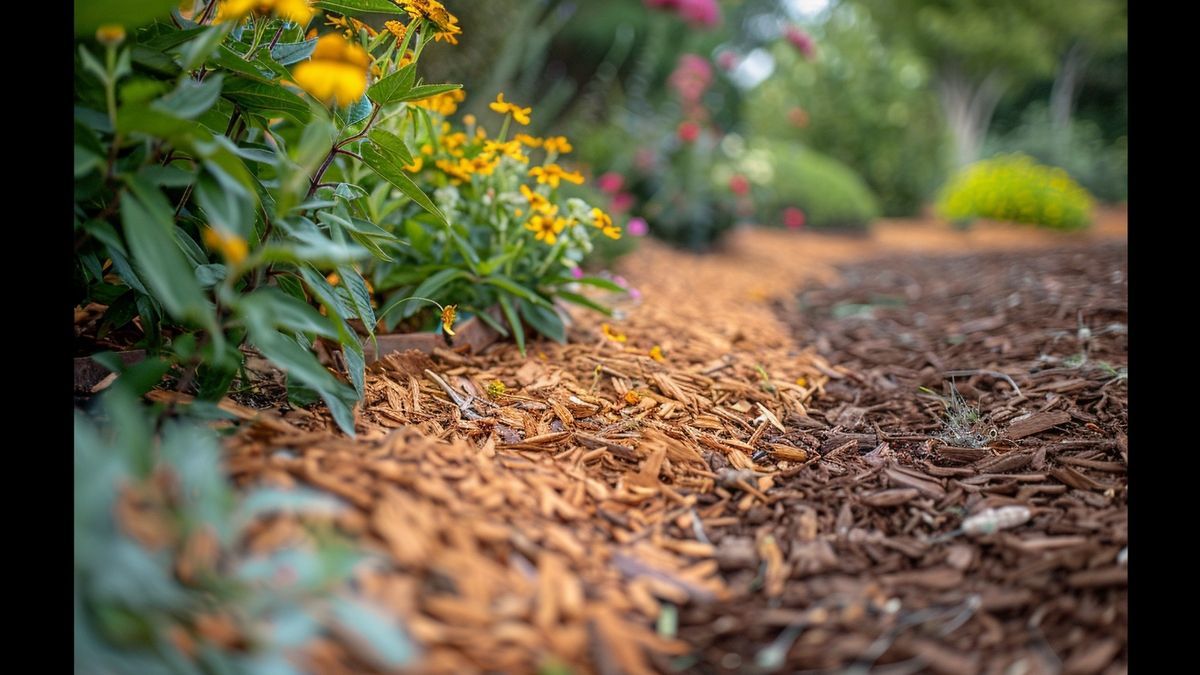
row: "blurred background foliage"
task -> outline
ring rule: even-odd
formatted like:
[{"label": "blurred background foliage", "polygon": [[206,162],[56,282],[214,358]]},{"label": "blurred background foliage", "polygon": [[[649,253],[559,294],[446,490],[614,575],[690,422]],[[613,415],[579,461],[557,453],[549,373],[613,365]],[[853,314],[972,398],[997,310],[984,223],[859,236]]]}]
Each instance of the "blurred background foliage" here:
[{"label": "blurred background foliage", "polygon": [[[696,249],[706,248],[737,223],[779,224],[786,208],[803,212],[803,227],[864,227],[873,217],[910,217],[928,213],[957,169],[982,159],[1019,152],[1064,171],[1102,203],[1121,203],[1127,199],[1127,3],[1109,0],[1059,2],[960,0],[493,0],[456,3],[465,31],[459,51],[428,66],[431,81],[464,81],[468,97],[462,111],[478,114],[496,90],[535,107],[533,132],[564,131],[574,140],[580,169],[594,176],[613,172],[625,178],[617,209],[627,218],[645,218],[653,235]],[[707,60],[712,76],[692,106],[670,82],[688,54]],[[700,127],[694,143],[682,140],[680,125],[690,120]]]}]

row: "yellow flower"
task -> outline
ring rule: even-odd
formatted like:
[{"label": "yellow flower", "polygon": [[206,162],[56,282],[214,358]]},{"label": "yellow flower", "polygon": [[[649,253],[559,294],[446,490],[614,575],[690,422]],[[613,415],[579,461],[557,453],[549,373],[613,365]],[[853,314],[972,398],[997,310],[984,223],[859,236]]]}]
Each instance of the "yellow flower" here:
[{"label": "yellow flower", "polygon": [[453,337],[455,333],[453,330],[453,326],[456,316],[456,305],[448,305],[443,308],[441,316],[441,324],[444,332],[449,336]]},{"label": "yellow flower", "polygon": [[411,173],[415,173],[420,172],[423,167],[424,159],[420,154],[414,158],[413,164],[405,165],[404,168],[405,170]]},{"label": "yellow flower", "polygon": [[484,144],[484,152],[488,154],[499,155],[506,155],[520,162],[527,163],[529,158],[521,152],[521,144],[515,140],[502,143],[488,140]]},{"label": "yellow flower", "polygon": [[557,206],[552,205],[547,197],[531,189],[527,186],[522,184],[519,189],[522,195],[529,203],[531,209],[546,215],[553,215],[557,210]]},{"label": "yellow flower", "polygon": [[448,116],[454,114],[457,110],[458,106],[465,98],[465,92],[461,89],[455,89],[429,98],[416,101],[416,105],[427,108],[444,116]]},{"label": "yellow flower", "polygon": [[477,118],[472,114],[465,114],[462,119],[464,125],[469,126],[474,126],[477,122]]},{"label": "yellow flower", "polygon": [[640,402],[641,398],[640,394],[634,390],[628,390],[624,396],[624,400],[630,405],[636,405]]},{"label": "yellow flower", "polygon": [[449,13],[438,0],[395,0],[407,12],[412,19],[426,19],[435,26],[435,40],[444,40],[451,44],[458,44],[457,37],[461,32],[457,17]]},{"label": "yellow flower", "polygon": [[510,102],[505,102],[503,99],[504,93],[498,93],[496,100],[488,105],[494,111],[501,114],[511,113],[514,120],[523,125],[528,125],[531,121],[529,116],[532,110],[530,107],[522,108]]},{"label": "yellow flower", "polygon": [[326,278],[327,282],[332,286],[336,286],[340,281],[339,275],[335,272],[330,274]]},{"label": "yellow flower", "polygon": [[601,329],[605,337],[612,341],[622,343],[626,342],[627,338],[625,334],[613,330],[611,326],[607,323],[602,323]]},{"label": "yellow flower", "polygon": [[309,23],[315,12],[307,0],[225,0],[219,7],[214,23],[240,20],[251,12],[263,16],[273,13],[276,17],[302,25]]},{"label": "yellow flower", "polygon": [[336,101],[339,106],[345,106],[360,99],[367,89],[367,72],[372,60],[363,48],[346,41],[338,34],[327,34],[320,37],[310,59],[298,65],[293,73],[293,80],[313,96],[323,102]]},{"label": "yellow flower", "polygon": [[537,148],[542,146],[543,142],[541,138],[534,137],[523,133],[519,133],[514,136],[514,140],[518,141],[531,148]]},{"label": "yellow flower", "polygon": [[435,166],[441,170],[453,179],[462,182],[470,181],[471,177],[470,172],[465,170],[458,164],[449,160],[444,159],[440,159],[435,162]]},{"label": "yellow flower", "polygon": [[490,398],[498,398],[502,396],[506,393],[506,387],[504,383],[497,379],[488,384],[486,391]]},{"label": "yellow flower", "polygon": [[649,356],[654,360],[660,362],[666,361],[661,348],[659,345],[654,345],[649,352]]},{"label": "yellow flower", "polygon": [[124,27],[119,24],[106,24],[100,26],[96,32],[96,39],[102,44],[109,46],[114,46],[118,45],[124,41],[126,37],[126,33]]},{"label": "yellow flower", "polygon": [[556,189],[559,185],[561,180],[565,180],[577,184],[582,184],[584,180],[583,176],[577,172],[568,172],[563,169],[557,164],[549,164],[542,167],[534,167],[529,171],[529,175],[536,177],[539,184],[549,184]]},{"label": "yellow flower", "polygon": [[611,217],[599,208],[593,208],[591,213],[593,225],[602,230],[603,234],[615,240],[619,239],[621,235],[621,231],[619,227],[614,225]]},{"label": "yellow flower", "polygon": [[212,250],[216,250],[230,263],[236,265],[240,263],[248,256],[248,246],[247,241],[236,235],[228,233],[210,227],[203,230],[203,241]]},{"label": "yellow flower", "polygon": [[806,387],[808,384],[807,378],[803,377],[796,378],[796,384],[801,387]]},{"label": "yellow flower", "polygon": [[556,153],[563,154],[571,152],[573,147],[565,136],[556,136],[554,137],[547,137],[544,141],[544,146],[547,153]]},{"label": "yellow flower", "polygon": [[535,240],[542,241],[549,245],[555,244],[557,240],[557,235],[563,231],[568,221],[560,217],[548,216],[536,214],[524,225],[525,229],[535,232]]},{"label": "yellow flower", "polygon": [[347,40],[353,40],[357,35],[360,30],[365,29],[369,37],[374,37],[378,34],[376,30],[364,23],[352,17],[340,16],[327,16],[326,25],[343,28],[345,29],[344,35]]},{"label": "yellow flower", "polygon": [[385,22],[384,27],[395,37],[397,44],[403,42],[406,34],[406,26],[399,21],[389,20]]}]

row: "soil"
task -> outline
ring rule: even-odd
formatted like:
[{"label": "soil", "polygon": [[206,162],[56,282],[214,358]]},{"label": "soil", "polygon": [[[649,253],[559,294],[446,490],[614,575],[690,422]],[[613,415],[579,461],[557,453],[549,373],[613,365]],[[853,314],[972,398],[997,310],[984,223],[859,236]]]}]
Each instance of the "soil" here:
[{"label": "soil", "polygon": [[[526,358],[503,342],[476,354],[447,349],[391,355],[371,368],[354,440],[339,434],[321,408],[258,410],[228,400],[221,405],[241,419],[228,444],[228,470],[239,485],[314,486],[347,503],[333,524],[386,562],[360,570],[355,591],[400,618],[423,649],[419,672],[530,672],[566,665],[578,673],[699,672],[1124,672],[1127,663],[1126,278],[1124,213],[1109,212],[1091,232],[1067,235],[992,224],[961,233],[937,222],[884,222],[867,239],[764,230],[735,231],[721,251],[698,257],[646,241],[621,267],[639,297],[615,299],[615,318],[576,314],[566,345],[534,341]],[[342,635],[314,641],[304,652],[306,670],[325,674],[375,670],[371,654]],[[247,554],[312,540],[304,519],[280,514],[254,524],[244,539]],[[961,534],[965,519],[1004,506],[1023,506],[1022,517],[988,534]],[[186,395],[156,390],[153,399],[182,401]]]}]

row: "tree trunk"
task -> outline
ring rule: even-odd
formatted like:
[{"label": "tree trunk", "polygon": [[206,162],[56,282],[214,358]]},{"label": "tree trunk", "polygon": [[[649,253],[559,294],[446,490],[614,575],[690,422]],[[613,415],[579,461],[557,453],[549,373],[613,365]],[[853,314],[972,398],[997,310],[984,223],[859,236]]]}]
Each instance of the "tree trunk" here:
[{"label": "tree trunk", "polygon": [[999,71],[993,71],[979,82],[974,81],[964,75],[957,68],[947,68],[938,76],[939,98],[953,137],[957,166],[963,166],[978,159],[995,109],[1004,89]]},{"label": "tree trunk", "polygon": [[1087,62],[1087,57],[1084,49],[1078,41],[1068,51],[1063,58],[1053,84],[1050,97],[1050,113],[1052,124],[1056,129],[1064,130],[1069,128],[1074,105],[1081,84],[1083,72]]}]

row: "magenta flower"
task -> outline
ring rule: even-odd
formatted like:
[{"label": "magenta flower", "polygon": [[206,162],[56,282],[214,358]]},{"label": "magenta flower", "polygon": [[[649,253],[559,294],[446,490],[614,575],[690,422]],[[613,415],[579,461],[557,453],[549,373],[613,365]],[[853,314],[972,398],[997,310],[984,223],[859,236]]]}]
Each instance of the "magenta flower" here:
[{"label": "magenta flower", "polygon": [[737,174],[730,178],[729,186],[732,192],[742,197],[750,192],[750,184],[746,177],[739,174]]},{"label": "magenta flower", "polygon": [[815,56],[815,43],[811,37],[804,31],[798,27],[794,26],[789,26],[785,31],[785,37],[800,53],[805,59],[810,60]]},{"label": "magenta flower", "polygon": [[627,233],[635,237],[639,237],[647,235],[649,230],[647,221],[640,217],[636,217],[629,220],[626,227]]},{"label": "magenta flower", "polygon": [[577,266],[571,269],[571,276],[576,279],[581,279],[584,275],[583,269]]},{"label": "magenta flower", "polygon": [[679,126],[677,130],[678,137],[684,142],[689,144],[696,141],[700,134],[701,129],[695,122],[687,121],[683,121]]},{"label": "magenta flower", "polygon": [[789,207],[784,210],[783,215],[784,224],[788,229],[795,230],[801,229],[805,223],[805,215],[803,211],[794,207]]},{"label": "magenta flower", "polygon": [[740,61],[735,51],[722,51],[717,58],[717,63],[720,68],[725,71],[731,71],[735,69]]},{"label": "magenta flower", "polygon": [[624,178],[620,173],[614,172],[606,172],[597,179],[597,186],[604,192],[610,194],[616,194],[621,188],[624,182]]},{"label": "magenta flower", "polygon": [[634,196],[630,193],[626,192],[621,192],[614,196],[611,201],[611,209],[616,212],[624,212],[629,210],[632,206],[635,200]]},{"label": "magenta flower", "polygon": [[644,4],[648,7],[674,13],[687,22],[695,26],[708,28],[718,26],[721,22],[721,12],[716,0],[644,0]]},{"label": "magenta flower", "polygon": [[682,54],[675,69],[669,77],[669,83],[678,93],[683,101],[691,106],[698,103],[712,82],[713,73],[712,68],[708,61],[702,57],[695,54]]}]

